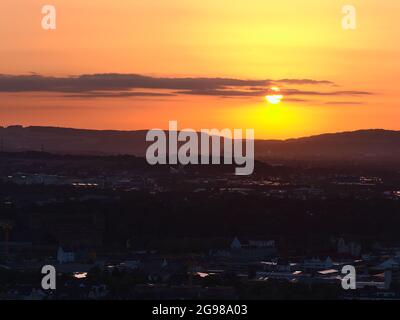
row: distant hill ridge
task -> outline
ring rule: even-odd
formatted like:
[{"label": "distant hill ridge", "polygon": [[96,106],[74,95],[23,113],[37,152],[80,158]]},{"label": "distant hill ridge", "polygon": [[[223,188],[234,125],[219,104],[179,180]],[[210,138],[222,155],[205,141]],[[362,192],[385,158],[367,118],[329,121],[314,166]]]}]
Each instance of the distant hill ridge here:
[{"label": "distant hill ridge", "polygon": [[[346,132],[330,133],[300,138],[281,140],[255,140],[255,153],[257,159],[295,159],[304,160],[308,159],[347,160],[400,160],[400,131],[395,131],[380,129],[368,129]],[[102,155],[125,154],[143,156],[149,143],[145,141],[147,130],[128,131],[79,129],[42,126],[9,126],[0,128],[1,147],[3,151],[44,151],[53,153],[72,154],[85,154]]]}]

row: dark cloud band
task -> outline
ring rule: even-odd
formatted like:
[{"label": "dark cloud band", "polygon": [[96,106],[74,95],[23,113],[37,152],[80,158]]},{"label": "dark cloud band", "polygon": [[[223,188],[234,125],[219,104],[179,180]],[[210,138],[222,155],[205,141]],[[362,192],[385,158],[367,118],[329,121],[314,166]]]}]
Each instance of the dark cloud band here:
[{"label": "dark cloud band", "polygon": [[[136,74],[126,74],[111,73],[107,74],[89,74],[65,77],[52,77],[35,74],[23,75],[0,75],[0,93],[48,92],[61,93],[66,97],[77,98],[90,98],[139,97],[156,97],[180,95],[198,95],[232,97],[253,97],[265,95],[268,91],[268,87],[278,84],[284,86],[304,85],[319,86],[336,86],[333,82],[325,80],[301,79],[260,80],[225,78],[176,78],[154,77]],[[307,91],[296,89],[282,89],[283,94],[289,96],[296,96],[351,95],[365,95],[371,93],[360,91]]]}]

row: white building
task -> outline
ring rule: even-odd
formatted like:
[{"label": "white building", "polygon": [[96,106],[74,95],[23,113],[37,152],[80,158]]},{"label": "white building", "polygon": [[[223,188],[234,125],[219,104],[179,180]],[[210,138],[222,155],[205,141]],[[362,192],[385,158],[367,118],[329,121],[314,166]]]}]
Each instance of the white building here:
[{"label": "white building", "polygon": [[64,250],[60,245],[57,252],[57,259],[58,263],[62,264],[63,263],[67,263],[74,262],[75,260],[75,254],[71,249],[70,251]]},{"label": "white building", "polygon": [[337,252],[341,254],[350,254],[351,256],[358,257],[361,255],[361,251],[362,249],[360,244],[354,241],[347,244],[343,238],[340,238],[337,243]]}]

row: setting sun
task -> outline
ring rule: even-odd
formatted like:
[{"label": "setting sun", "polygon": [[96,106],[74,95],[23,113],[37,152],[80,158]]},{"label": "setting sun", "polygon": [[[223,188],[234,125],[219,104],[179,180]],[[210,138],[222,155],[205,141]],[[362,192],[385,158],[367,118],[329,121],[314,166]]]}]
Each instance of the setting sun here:
[{"label": "setting sun", "polygon": [[278,87],[271,87],[270,90],[272,94],[266,95],[266,100],[271,104],[276,104],[280,103],[283,98],[283,95],[279,94],[280,90]]}]

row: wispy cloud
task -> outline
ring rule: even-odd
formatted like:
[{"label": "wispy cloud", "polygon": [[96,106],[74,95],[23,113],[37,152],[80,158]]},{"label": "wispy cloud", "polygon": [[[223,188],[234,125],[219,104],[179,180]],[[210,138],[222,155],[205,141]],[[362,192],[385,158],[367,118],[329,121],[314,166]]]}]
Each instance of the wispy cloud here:
[{"label": "wispy cloud", "polygon": [[358,101],[329,101],[324,104],[329,105],[358,105],[365,104],[365,103]]},{"label": "wispy cloud", "polygon": [[174,96],[176,95],[171,93],[151,92],[139,92],[135,91],[127,92],[100,92],[94,91],[92,92],[79,93],[67,94],[63,95],[63,97],[70,98],[117,98],[140,97],[165,97]]},{"label": "wispy cloud", "polygon": [[[282,87],[282,93],[293,101],[299,101],[304,100],[303,96],[341,96],[370,95],[370,92],[350,90],[336,91],[326,91],[326,87],[330,88],[337,86],[334,82],[326,80],[302,79],[280,79],[276,80],[270,79],[258,80],[250,79],[190,77],[177,78],[159,77],[154,77],[137,74],[120,74],[116,73],[102,74],[88,74],[65,77],[58,77],[44,76],[32,73],[25,75],[0,75],[0,92],[8,93],[43,92],[61,93],[63,97],[76,98],[112,98],[135,97],[155,97],[185,95],[193,95],[231,97],[258,97],[268,93],[268,88],[273,85],[278,85]],[[305,90],[297,88],[285,88],[294,86],[312,86],[316,90]]]},{"label": "wispy cloud", "polygon": [[362,91],[351,90],[335,91],[307,91],[295,89],[287,89],[282,91],[283,94],[289,96],[295,95],[296,96],[345,96],[364,95],[372,95],[372,92]]}]

